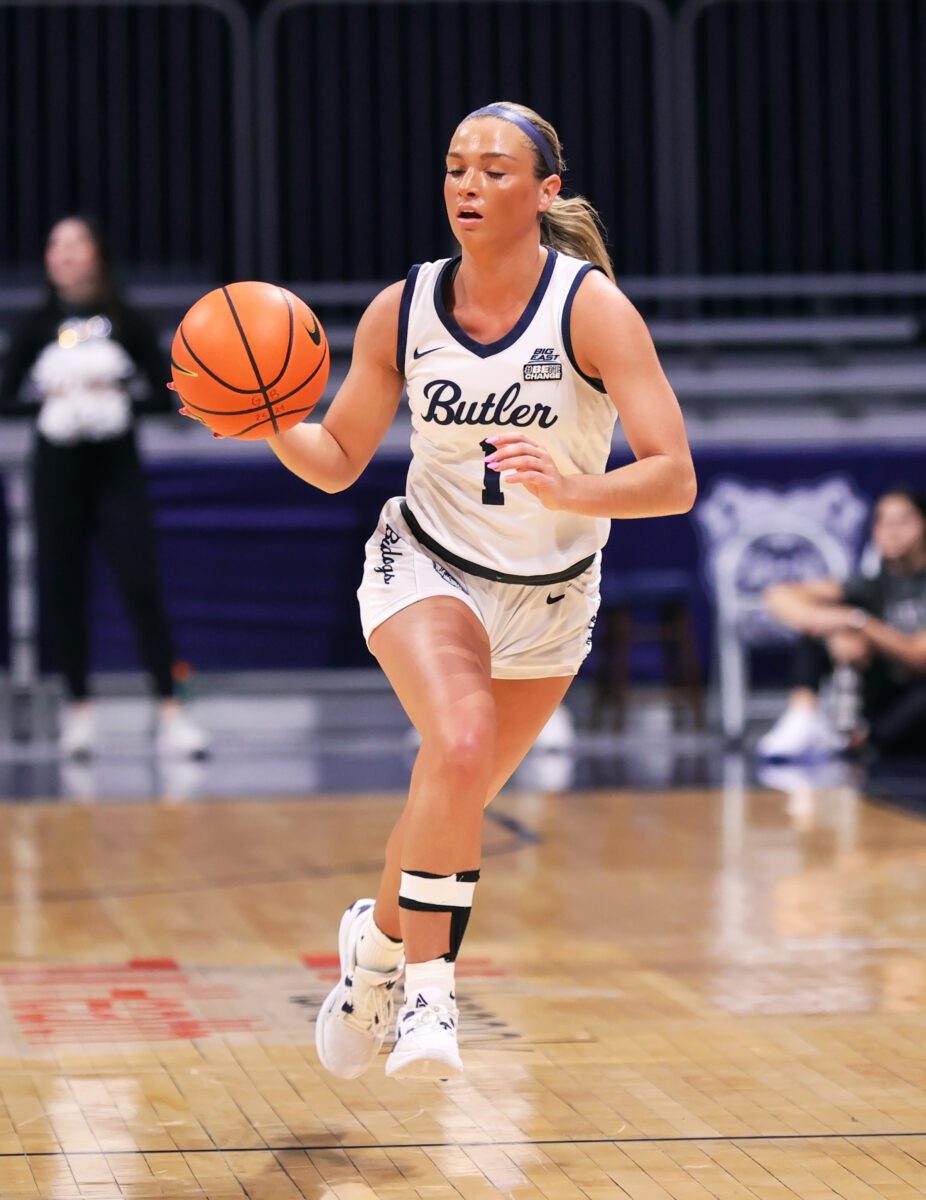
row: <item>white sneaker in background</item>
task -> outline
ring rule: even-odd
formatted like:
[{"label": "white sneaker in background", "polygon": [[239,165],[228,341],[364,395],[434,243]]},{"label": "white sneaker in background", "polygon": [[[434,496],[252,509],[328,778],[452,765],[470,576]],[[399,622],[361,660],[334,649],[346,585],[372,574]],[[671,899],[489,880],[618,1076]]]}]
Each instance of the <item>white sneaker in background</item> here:
[{"label": "white sneaker in background", "polygon": [[340,980],[323,1002],[316,1021],[316,1049],[321,1063],[331,1074],[344,1079],[355,1079],[365,1072],[375,1059],[386,1036],[393,1012],[393,990],[403,971],[404,961],[391,971],[375,971],[360,967],[357,961],[357,946],[367,922],[372,919],[374,899],[366,898],[355,901],[343,914],[339,928]]},{"label": "white sneaker in background", "polygon": [[61,718],[58,745],[60,755],[65,758],[82,759],[89,758],[93,753],[96,746],[97,732],[97,724],[95,708],[91,703],[80,702],[69,704],[65,709]]},{"label": "white sneaker in background", "polygon": [[156,773],[158,800],[165,805],[179,805],[196,798],[202,794],[209,769],[202,756],[195,758],[162,755],[157,760]]},{"label": "white sneaker in background", "polygon": [[405,1081],[448,1081],[459,1078],[463,1073],[463,1065],[459,1052],[457,1038],[458,1011],[452,997],[447,1005],[432,1000],[426,995],[419,992],[408,996],[397,1020],[395,1044],[386,1063],[385,1072],[388,1077]]},{"label": "white sneaker in background", "polygon": [[207,754],[210,742],[208,734],[185,713],[179,706],[174,712],[159,714],[155,745],[157,754],[166,757],[200,758]]},{"label": "white sneaker in background", "polygon": [[785,711],[775,724],[757,743],[756,750],[759,757],[764,759],[789,761],[798,759],[826,757],[837,754],[845,748],[845,739],[836,732],[824,714],[816,707],[792,704]]},{"label": "white sneaker in background", "polygon": [[80,804],[92,804],[100,798],[95,776],[95,769],[88,758],[71,758],[61,761],[59,768],[59,775],[61,795]]}]

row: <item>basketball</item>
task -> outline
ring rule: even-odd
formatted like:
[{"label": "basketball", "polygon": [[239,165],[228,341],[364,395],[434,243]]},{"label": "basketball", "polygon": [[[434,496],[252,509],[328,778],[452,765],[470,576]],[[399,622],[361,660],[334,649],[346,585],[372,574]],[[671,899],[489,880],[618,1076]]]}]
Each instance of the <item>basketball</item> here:
[{"label": "basketball", "polygon": [[172,341],[171,366],[174,386],[186,409],[219,435],[242,439],[259,439],[285,431],[302,421],[312,411],[325,388],[330,368],[329,344],[319,321],[310,308],[294,294],[272,283],[249,281],[230,284],[205,294],[185,314]]}]

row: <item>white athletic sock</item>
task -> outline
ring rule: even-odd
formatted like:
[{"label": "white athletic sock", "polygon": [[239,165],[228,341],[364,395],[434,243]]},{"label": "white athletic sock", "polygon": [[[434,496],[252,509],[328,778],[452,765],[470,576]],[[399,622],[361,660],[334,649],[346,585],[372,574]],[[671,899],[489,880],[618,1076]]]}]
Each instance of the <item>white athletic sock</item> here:
[{"label": "white athletic sock", "polygon": [[371,910],[357,942],[356,953],[358,965],[369,970],[384,972],[389,972],[397,968],[404,954],[403,942],[392,939],[377,927]]},{"label": "white athletic sock", "polygon": [[415,1005],[418,997],[422,997],[425,1004],[437,1003],[451,1008],[455,1003],[455,963],[442,958],[424,962],[407,964],[405,971],[405,1005]]}]

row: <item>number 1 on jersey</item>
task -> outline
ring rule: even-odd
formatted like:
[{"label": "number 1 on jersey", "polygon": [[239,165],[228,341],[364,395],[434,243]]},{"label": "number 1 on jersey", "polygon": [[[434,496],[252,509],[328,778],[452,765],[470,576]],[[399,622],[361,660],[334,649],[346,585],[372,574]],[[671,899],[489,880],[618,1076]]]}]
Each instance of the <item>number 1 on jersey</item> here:
[{"label": "number 1 on jersey", "polygon": [[[501,490],[501,480],[499,472],[486,465],[484,471],[482,498],[482,503],[490,505],[504,505],[505,500]],[[480,442],[480,446],[485,456],[489,456],[496,448],[489,442],[485,440]]]}]

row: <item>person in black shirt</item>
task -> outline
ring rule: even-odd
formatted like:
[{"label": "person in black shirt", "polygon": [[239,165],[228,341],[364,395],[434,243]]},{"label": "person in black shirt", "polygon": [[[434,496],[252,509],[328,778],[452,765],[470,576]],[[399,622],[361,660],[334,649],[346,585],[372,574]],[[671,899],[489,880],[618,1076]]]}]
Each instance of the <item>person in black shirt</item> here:
[{"label": "person in black shirt", "polygon": [[880,569],[873,578],[859,575],[842,582],[831,579],[778,585],[769,589],[765,597],[768,608],[779,621],[803,635],[795,647],[795,687],[784,715],[758,743],[758,754],[769,759],[794,759],[838,752],[846,744],[819,709],[818,694],[822,682],[835,666],[853,667],[859,675],[862,724],[850,734],[849,742],[856,747],[867,742],[880,752],[926,753],[926,498],[902,487],[885,493],[876,504],[871,540],[880,557]]},{"label": "person in black shirt", "polygon": [[164,754],[199,755],[205,751],[208,739],[183,711],[174,694],[171,644],[157,572],[154,533],[134,432],[135,414],[170,409],[163,381],[168,371],[149,320],[124,302],[115,284],[106,240],[93,220],[70,216],[55,224],[47,239],[44,257],[48,291],[44,304],[23,318],[10,343],[0,384],[0,410],[6,415],[33,416],[37,425],[33,461],[34,510],[38,536],[40,574],[52,645],[72,700],[61,723],[60,748],[65,756],[85,756],[93,751],[96,732],[95,710],[88,693],[89,627],[89,559],[92,540],[98,536],[109,559],[137,631],[141,655],[160,701],[156,748]]}]

